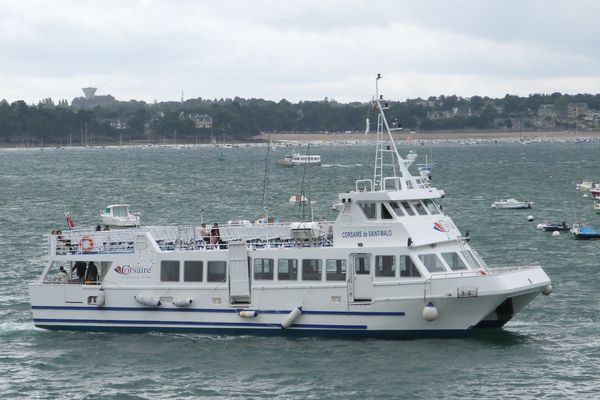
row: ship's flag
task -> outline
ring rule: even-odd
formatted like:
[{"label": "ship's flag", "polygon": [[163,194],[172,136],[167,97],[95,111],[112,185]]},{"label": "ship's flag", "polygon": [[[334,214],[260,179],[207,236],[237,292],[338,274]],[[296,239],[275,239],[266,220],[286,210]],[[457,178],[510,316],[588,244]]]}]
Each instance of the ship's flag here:
[{"label": "ship's flag", "polygon": [[75,224],[71,216],[70,217],[70,213],[65,213],[66,219],[69,229],[71,229],[75,228]]}]

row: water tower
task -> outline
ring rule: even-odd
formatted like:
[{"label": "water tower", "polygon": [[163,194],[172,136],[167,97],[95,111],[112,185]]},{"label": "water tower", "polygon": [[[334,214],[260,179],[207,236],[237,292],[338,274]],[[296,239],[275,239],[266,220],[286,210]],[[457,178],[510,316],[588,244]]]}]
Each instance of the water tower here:
[{"label": "water tower", "polygon": [[84,93],[85,97],[86,98],[88,99],[94,97],[97,88],[91,87],[87,87],[82,89]]}]

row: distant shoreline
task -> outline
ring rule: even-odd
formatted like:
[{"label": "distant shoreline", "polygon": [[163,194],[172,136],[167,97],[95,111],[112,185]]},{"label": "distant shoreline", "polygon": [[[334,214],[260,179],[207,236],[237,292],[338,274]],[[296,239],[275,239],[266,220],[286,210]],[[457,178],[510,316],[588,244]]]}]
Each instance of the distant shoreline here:
[{"label": "distant shoreline", "polygon": [[[579,130],[577,131],[441,131],[422,133],[424,132],[393,132],[394,138],[398,141],[440,141],[505,140],[537,140],[560,141],[600,139],[600,130]],[[223,142],[216,143],[217,147],[227,144],[263,144],[268,142],[277,143],[336,142],[363,142],[374,141],[377,137],[373,131],[368,134],[360,133],[264,133],[244,139],[233,139]],[[91,146],[50,144],[42,146],[36,145],[25,146],[15,143],[0,143],[0,149],[53,148],[64,148],[71,147],[75,148],[90,147],[165,146],[210,146],[210,143],[200,143],[181,141],[168,141],[161,143],[140,140],[121,144],[112,142],[100,143],[95,143]]]},{"label": "distant shoreline", "polygon": [[[422,133],[396,132],[394,136],[396,140],[425,141],[432,140],[476,140],[485,139],[489,140],[502,139],[544,139],[563,140],[581,138],[600,138],[600,130],[588,131],[581,131],[523,131],[522,132],[512,131],[501,132],[497,131],[492,132],[486,131],[451,131]],[[259,141],[283,142],[292,141],[298,141],[303,142],[312,141],[370,141],[375,140],[375,132],[370,132],[369,134],[359,133],[312,134],[306,133],[281,133],[269,134],[263,133],[253,138]]]}]

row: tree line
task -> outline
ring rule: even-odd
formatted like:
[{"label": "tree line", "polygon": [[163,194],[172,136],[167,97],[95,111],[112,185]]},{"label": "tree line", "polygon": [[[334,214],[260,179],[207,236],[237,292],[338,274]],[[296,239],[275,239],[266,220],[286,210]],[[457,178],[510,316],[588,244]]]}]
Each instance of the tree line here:
[{"label": "tree line", "polygon": [[[340,103],[331,99],[293,103],[284,99],[277,102],[261,99],[245,99],[237,97],[224,99],[190,99],[183,102],[164,102],[149,104],[142,101],[112,101],[108,104],[91,108],[81,107],[82,101],[74,102],[70,105],[63,99],[56,104],[50,99],[45,99],[36,105],[29,105],[22,101],[9,103],[5,100],[0,101],[0,143],[7,145],[68,145],[116,143],[120,141],[140,141],[157,143],[165,140],[207,143],[213,139],[247,139],[261,132],[297,132],[304,133],[364,131],[367,117],[374,123],[376,114],[369,103]],[[444,96],[436,96],[390,102],[386,115],[390,123],[407,129],[422,131],[476,129],[480,130],[493,129],[493,119],[536,115],[540,104],[552,104],[558,115],[564,114],[569,103],[586,103],[590,109],[600,110],[600,94],[583,94],[571,95],[555,93],[549,95],[533,94],[526,97],[507,95],[503,98]],[[193,120],[184,117],[191,114],[212,116],[212,128],[197,128]],[[427,116],[436,111],[448,112],[449,117],[436,119]],[[117,126],[114,121],[120,121],[123,125]]]}]

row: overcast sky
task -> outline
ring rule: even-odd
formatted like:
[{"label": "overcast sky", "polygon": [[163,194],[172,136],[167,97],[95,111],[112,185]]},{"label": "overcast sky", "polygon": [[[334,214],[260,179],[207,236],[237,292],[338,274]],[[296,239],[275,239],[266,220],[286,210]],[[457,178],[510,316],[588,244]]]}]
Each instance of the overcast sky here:
[{"label": "overcast sky", "polygon": [[369,100],[374,90],[374,76],[383,73],[382,90],[386,97],[395,100],[443,94],[447,95],[503,97],[507,93],[526,96],[531,93],[600,93],[600,1],[529,1],[523,0],[473,1],[281,0],[202,1],[198,0],[132,1],[127,0],[67,1],[0,0],[0,97],[12,102],[21,99],[33,104],[46,97],[71,100],[82,95],[81,87],[97,86],[97,94],[111,94],[120,100],[179,100],[183,90],[185,98],[211,98],[234,97],[299,100],[315,100],[327,97],[344,102]]}]

